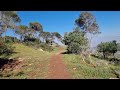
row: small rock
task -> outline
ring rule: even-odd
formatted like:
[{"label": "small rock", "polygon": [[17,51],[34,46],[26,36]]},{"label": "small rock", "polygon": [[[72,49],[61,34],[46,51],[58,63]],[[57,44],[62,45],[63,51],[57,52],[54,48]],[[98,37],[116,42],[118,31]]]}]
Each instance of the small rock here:
[{"label": "small rock", "polygon": [[73,70],[76,70],[76,68],[73,68]]},{"label": "small rock", "polygon": [[18,60],[21,62],[24,60],[22,59],[23,60]]},{"label": "small rock", "polygon": [[41,49],[39,49],[39,51],[44,51]]},{"label": "small rock", "polygon": [[23,58],[18,58],[18,60],[21,60]]},{"label": "small rock", "polygon": [[28,65],[22,65],[22,67],[26,67]]},{"label": "small rock", "polygon": [[108,78],[111,79],[120,79],[118,78]]},{"label": "small rock", "polygon": [[18,58],[18,59],[21,63],[24,59],[22,58]]}]

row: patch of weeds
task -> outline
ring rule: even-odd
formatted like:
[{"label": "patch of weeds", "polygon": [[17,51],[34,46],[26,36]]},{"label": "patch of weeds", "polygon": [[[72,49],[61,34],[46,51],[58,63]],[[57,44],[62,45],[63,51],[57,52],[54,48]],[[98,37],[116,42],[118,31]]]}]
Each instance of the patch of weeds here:
[{"label": "patch of weeds", "polygon": [[120,78],[120,70],[116,68],[111,68],[111,72],[117,77],[115,78]]},{"label": "patch of weeds", "polygon": [[23,73],[25,72],[21,71],[19,72],[14,76],[21,76],[25,74]]},{"label": "patch of weeds", "polygon": [[3,74],[0,74],[0,77],[3,77]]},{"label": "patch of weeds", "polygon": [[8,74],[5,76],[3,77],[8,77],[12,76],[12,74]]},{"label": "patch of weeds", "polygon": [[9,77],[13,76],[13,73],[2,73],[1,72],[0,77]]}]

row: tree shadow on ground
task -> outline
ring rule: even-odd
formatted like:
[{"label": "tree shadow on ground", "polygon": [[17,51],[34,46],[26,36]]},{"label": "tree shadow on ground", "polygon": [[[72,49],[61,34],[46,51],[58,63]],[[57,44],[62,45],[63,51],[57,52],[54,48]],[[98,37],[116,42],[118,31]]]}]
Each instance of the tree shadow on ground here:
[{"label": "tree shadow on ground", "polygon": [[59,53],[62,54],[72,54],[66,51],[64,52]]},{"label": "tree shadow on ground", "polygon": [[9,63],[13,62],[13,59],[8,59],[6,58],[2,59],[4,58],[0,58],[0,69],[2,69],[5,64],[11,64]]},{"label": "tree shadow on ground", "polygon": [[12,69],[21,62],[16,58],[12,59],[4,58],[0,58],[0,70],[3,71],[5,69]]},{"label": "tree shadow on ground", "polygon": [[114,62],[115,65],[120,65],[120,59],[116,58],[110,58],[109,60],[110,62]]},{"label": "tree shadow on ground", "polygon": [[10,53],[4,53],[3,56],[2,54],[0,58],[4,58],[2,59],[6,58],[5,59],[9,58],[12,54],[16,54],[20,52],[12,52]]}]

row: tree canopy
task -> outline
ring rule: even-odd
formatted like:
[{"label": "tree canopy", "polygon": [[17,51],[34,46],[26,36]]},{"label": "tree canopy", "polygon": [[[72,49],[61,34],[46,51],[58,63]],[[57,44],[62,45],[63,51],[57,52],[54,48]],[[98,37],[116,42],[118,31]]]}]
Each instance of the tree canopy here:
[{"label": "tree canopy", "polygon": [[82,50],[84,46],[85,47],[87,44],[87,38],[86,38],[84,33],[81,31],[77,29],[79,28],[74,28],[76,29],[71,32],[67,33],[65,33],[63,41],[64,44],[68,46],[67,49],[69,53],[79,54]]},{"label": "tree canopy", "polygon": [[98,44],[97,48],[98,52],[102,52],[104,57],[105,58],[107,57],[105,56],[109,53],[112,53],[113,55],[114,57],[114,55],[117,51],[118,48],[115,40],[114,40],[110,42],[102,42],[99,44]]}]

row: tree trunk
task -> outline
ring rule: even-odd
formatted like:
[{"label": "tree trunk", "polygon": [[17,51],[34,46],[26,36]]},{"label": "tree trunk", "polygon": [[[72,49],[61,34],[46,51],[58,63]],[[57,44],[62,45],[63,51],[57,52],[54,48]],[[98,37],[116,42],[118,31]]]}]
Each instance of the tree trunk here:
[{"label": "tree trunk", "polygon": [[105,60],[105,53],[103,51],[103,57]]},{"label": "tree trunk", "polygon": [[81,57],[84,63],[87,63],[85,62],[85,58],[83,54],[84,53],[81,53]]},{"label": "tree trunk", "polygon": [[5,43],[6,39],[6,33],[7,29],[6,31],[7,27],[6,25],[5,27],[5,31],[4,40]]},{"label": "tree trunk", "polygon": [[91,56],[91,47],[92,35],[91,35],[89,39],[89,54],[88,52],[89,55],[90,63],[92,63]]},{"label": "tree trunk", "polygon": [[20,41],[22,44],[22,36],[20,36]]},{"label": "tree trunk", "polygon": [[115,56],[113,52],[113,56],[115,60]]},{"label": "tree trunk", "polygon": [[51,42],[51,47],[52,45],[52,40]]},{"label": "tree trunk", "polygon": [[15,42],[15,31],[14,33],[14,44]]}]

